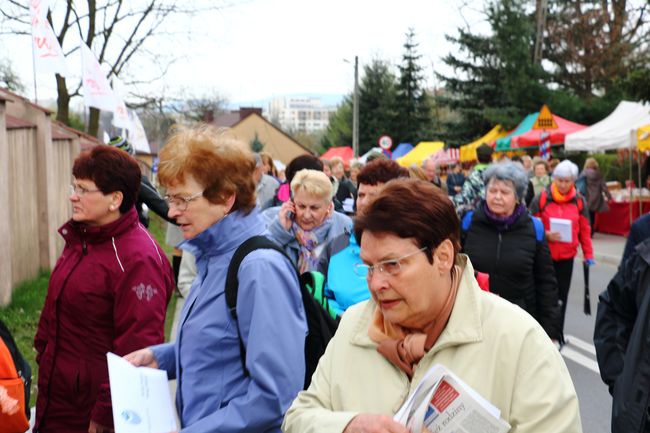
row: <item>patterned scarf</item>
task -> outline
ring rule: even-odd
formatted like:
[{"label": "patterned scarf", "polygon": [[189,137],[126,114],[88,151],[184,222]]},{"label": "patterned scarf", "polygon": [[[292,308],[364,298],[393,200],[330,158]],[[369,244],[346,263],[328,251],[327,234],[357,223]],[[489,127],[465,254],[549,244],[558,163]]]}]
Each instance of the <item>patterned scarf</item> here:
[{"label": "patterned scarf", "polygon": [[453,275],[449,294],[441,309],[431,322],[420,330],[415,330],[402,327],[386,320],[378,304],[368,329],[368,334],[371,340],[378,343],[377,351],[389,361],[407,374],[409,378],[412,378],[415,365],[419,362],[427,351],[431,349],[446,326],[455,302],[462,269],[456,265]]},{"label": "patterned scarf", "polygon": [[316,251],[319,244],[317,236],[314,230],[310,230],[308,231],[301,228],[295,221],[292,226],[293,231],[300,248],[299,250],[298,267],[301,274],[310,270],[316,269],[318,262],[318,255]]}]

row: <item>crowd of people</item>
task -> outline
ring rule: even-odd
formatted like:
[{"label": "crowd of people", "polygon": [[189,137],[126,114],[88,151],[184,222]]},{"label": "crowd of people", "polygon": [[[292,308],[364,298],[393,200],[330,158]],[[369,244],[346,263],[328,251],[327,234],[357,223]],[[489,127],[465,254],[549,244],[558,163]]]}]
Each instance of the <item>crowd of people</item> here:
[{"label": "crowd of people", "polygon": [[[501,411],[501,416],[516,432],[581,432],[581,423],[575,389],[559,351],[566,343],[564,323],[574,260],[580,247],[586,267],[594,264],[591,236],[594,213],[604,209],[608,192],[594,160],[587,160],[582,174],[570,160],[553,163],[528,157],[493,161],[493,149],[485,144],[477,148],[478,164],[466,171],[459,163],[449,166],[444,180],[436,160],[426,159],[420,167],[405,168],[380,154],[346,168],[342,159],[323,161],[309,154],[294,158],[280,175],[268,154],[255,154],[228,131],[202,126],[176,130],[161,150],[157,177],[165,197],[152,194],[126,140],[120,138],[81,154],[74,162],[70,195],[72,219],[59,230],[67,244],[53,272],[35,340],[40,373],[34,432],[109,432],[114,430],[105,352],[119,354],[135,365],[160,369],[177,382],[176,407],[182,432],[408,432],[391,417],[434,364],[443,364]],[[649,264],[648,229],[627,252],[629,258],[600,300],[596,340],[603,377],[615,395],[640,387],[616,336],[623,332],[645,354],[633,320],[622,326],[620,317],[639,310]],[[312,346],[306,341],[315,324],[304,297],[309,295],[338,327],[310,379],[306,362]],[[169,221],[168,240],[176,248],[172,266],[143,223],[142,195],[148,195],[149,208]],[[184,300],[173,342],[163,342],[163,324],[169,298],[176,287]],[[260,235],[272,241],[277,248],[258,248],[244,256],[234,271],[229,266],[244,243]],[[238,288],[233,301],[226,289],[234,277]],[[310,275],[310,293],[304,291],[304,275]]]}]

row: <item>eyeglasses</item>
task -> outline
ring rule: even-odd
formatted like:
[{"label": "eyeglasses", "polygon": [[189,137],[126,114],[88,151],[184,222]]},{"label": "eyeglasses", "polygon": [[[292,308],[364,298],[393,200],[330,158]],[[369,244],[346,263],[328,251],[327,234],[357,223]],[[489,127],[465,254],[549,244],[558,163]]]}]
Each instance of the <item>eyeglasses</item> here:
[{"label": "eyeglasses", "polygon": [[188,197],[174,196],[167,195],[163,198],[168,204],[170,208],[174,208],[179,211],[183,212],[186,211],[190,202],[202,196],[204,191],[202,191]]},{"label": "eyeglasses", "polygon": [[427,247],[423,247],[418,250],[398,258],[382,261],[374,265],[369,265],[358,263],[353,266],[355,274],[361,278],[371,279],[376,269],[381,273],[385,273],[392,276],[398,274],[401,270],[401,261],[420,252],[426,251]]},{"label": "eyeglasses", "polygon": [[76,194],[77,196],[82,197],[88,193],[101,192],[101,190],[97,189],[91,190],[83,187],[79,185],[71,184],[70,183],[69,188],[70,195]]}]

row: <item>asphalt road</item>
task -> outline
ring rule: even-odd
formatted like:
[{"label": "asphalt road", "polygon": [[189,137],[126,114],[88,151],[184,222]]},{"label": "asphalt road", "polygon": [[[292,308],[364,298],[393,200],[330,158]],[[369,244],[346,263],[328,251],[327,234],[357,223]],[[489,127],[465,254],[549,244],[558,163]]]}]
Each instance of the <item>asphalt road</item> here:
[{"label": "asphalt road", "polygon": [[607,263],[597,264],[590,269],[590,283],[591,305],[592,314],[588,316],[583,313],[584,280],[581,260],[577,259],[574,264],[574,269],[569,297],[565,326],[565,335],[569,343],[562,349],[562,353],[574,383],[579,399],[583,431],[591,433],[610,433],[611,409],[612,399],[600,377],[593,344],[593,331],[598,300],[598,296],[605,288],[616,272],[616,266]]}]

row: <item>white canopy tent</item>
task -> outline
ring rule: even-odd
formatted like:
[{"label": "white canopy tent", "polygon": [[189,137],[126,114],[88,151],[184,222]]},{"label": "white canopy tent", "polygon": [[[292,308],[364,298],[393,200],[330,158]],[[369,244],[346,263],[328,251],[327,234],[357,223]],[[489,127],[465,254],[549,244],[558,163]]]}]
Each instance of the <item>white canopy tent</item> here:
[{"label": "white canopy tent", "polygon": [[366,164],[368,156],[369,156],[374,153],[383,153],[383,149],[379,147],[373,147],[373,148],[360,157],[359,157],[357,161],[361,162],[362,164]]},{"label": "white canopy tent", "polygon": [[650,107],[636,102],[625,101],[621,101],[614,111],[606,118],[587,128],[575,133],[569,134],[565,137],[565,150],[574,151],[600,151],[616,149],[636,148],[636,131],[639,127],[650,124]]}]

